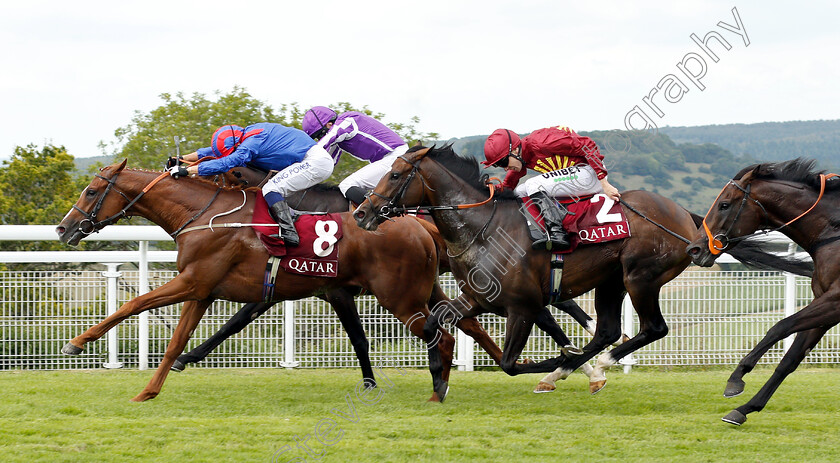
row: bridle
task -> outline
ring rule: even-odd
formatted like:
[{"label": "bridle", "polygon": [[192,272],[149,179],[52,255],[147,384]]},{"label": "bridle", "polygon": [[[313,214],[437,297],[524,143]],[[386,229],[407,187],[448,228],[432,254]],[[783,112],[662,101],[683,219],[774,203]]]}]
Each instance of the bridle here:
[{"label": "bridle", "polygon": [[[115,188],[115,184],[120,171],[110,178],[106,178],[99,174],[94,176],[105,181],[108,183],[103,193],[99,198],[90,213],[83,210],[74,204],[72,207],[85,217],[79,224],[79,230],[82,234],[87,235],[98,232],[105,227],[114,223],[122,218],[127,216],[126,212],[144,195],[146,191],[164,176],[169,174],[166,172],[157,178],[136,197],[132,200],[123,192]],[[107,196],[112,189],[121,195],[128,203],[128,204],[115,214],[103,220],[97,221],[97,216],[100,211]]]},{"label": "bridle", "polygon": [[[730,238],[729,235],[737,222],[748,200],[750,200],[760,207],[764,215],[763,222],[769,223],[769,215],[763,205],[757,199],[750,197],[751,183],[748,183],[745,188],[737,184],[734,180],[730,180],[721,191],[703,220],[702,224],[708,240],[709,251],[714,255],[718,255],[731,245],[749,238],[753,236],[753,234]],[[718,200],[729,185],[733,186],[744,193],[738,210],[728,228],[725,232],[712,235],[706,221]],[[826,179],[836,176],[836,174],[820,174],[820,191],[816,200],[813,205],[805,211],[789,221],[771,230],[764,230],[760,233],[766,234],[781,230],[804,216],[814,209],[824,195],[826,184]]]},{"label": "bridle", "polygon": [[[127,211],[132,207],[155,185],[161,180],[169,176],[169,172],[164,172],[149,183],[135,198],[131,199],[124,193],[114,186],[121,170],[109,179],[99,174],[94,175],[109,183],[89,214],[74,204],[73,209],[77,210],[84,218],[79,224],[79,230],[82,234],[87,235],[98,232],[105,227],[114,223],[127,216]],[[111,190],[115,190],[119,194],[128,202],[120,211],[105,219],[97,221],[97,216],[101,209],[105,199]],[[220,187],[209,201],[206,206],[170,235],[174,238],[188,225],[193,222],[201,215],[206,212],[222,190]]]},{"label": "bridle", "polygon": [[[412,207],[398,206],[397,202],[402,200],[408,188],[420,170],[420,159],[413,161],[408,160],[403,154],[397,157],[413,167],[394,195],[390,197],[383,195],[374,191],[370,191],[366,196],[369,201],[370,196],[375,196],[387,201],[387,204],[381,207],[377,212],[377,216],[389,220],[394,216],[404,215],[406,213],[427,213],[436,210],[460,210],[480,206],[488,203],[493,199],[495,190],[495,185],[489,183],[490,195],[486,200],[477,203],[445,206],[432,206]],[[434,189],[430,187],[422,176],[419,176],[425,192],[426,189],[433,191]]]}]

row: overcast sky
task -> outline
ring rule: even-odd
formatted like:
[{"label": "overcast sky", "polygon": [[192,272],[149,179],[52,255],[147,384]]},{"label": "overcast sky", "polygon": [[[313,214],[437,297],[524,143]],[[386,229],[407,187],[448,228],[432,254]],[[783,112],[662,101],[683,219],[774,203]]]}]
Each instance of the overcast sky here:
[{"label": "overcast sky", "polygon": [[[51,143],[64,146],[76,157],[99,155],[98,141],[114,142],[114,130],[129,123],[135,110],[148,112],[161,104],[160,93],[229,91],[236,85],[246,88],[254,97],[273,106],[296,102],[305,107],[347,101],[386,114],[385,122],[400,122],[418,115],[421,130],[439,132],[444,138],[486,134],[501,126],[523,132],[550,125],[567,125],[579,131],[624,128],[627,115],[637,104],[654,125],[673,126],[840,118],[840,2],[740,1],[519,1],[298,1],[55,1],[2,2],[0,9],[0,106],[0,159],[9,157],[16,145]],[[708,46],[719,59],[717,63],[689,37],[693,33],[701,40],[714,30],[732,47],[728,50],[713,35]],[[642,101],[657,85],[670,90],[671,103],[661,90],[648,99],[663,115]],[[687,73],[706,74],[694,83],[677,65],[685,60]],[[641,114],[630,120],[639,129]]]}]

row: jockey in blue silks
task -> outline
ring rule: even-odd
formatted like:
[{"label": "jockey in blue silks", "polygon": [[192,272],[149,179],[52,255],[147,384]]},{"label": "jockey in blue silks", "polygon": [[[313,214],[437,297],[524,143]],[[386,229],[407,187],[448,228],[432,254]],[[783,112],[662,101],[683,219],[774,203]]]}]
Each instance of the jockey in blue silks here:
[{"label": "jockey in blue silks", "polygon": [[292,213],[285,199],[291,193],[305,189],[325,180],[331,175],[334,165],[330,154],[299,129],[284,126],[280,124],[263,122],[243,128],[233,125],[222,126],[213,134],[210,147],[202,148],[183,157],[186,162],[194,162],[207,157],[213,158],[188,167],[174,166],[169,171],[174,177],[192,174],[207,176],[226,172],[233,168],[250,164],[265,171],[275,170],[279,172],[264,185],[262,191],[272,216],[280,225],[280,236],[288,246],[297,246],[299,242]]}]

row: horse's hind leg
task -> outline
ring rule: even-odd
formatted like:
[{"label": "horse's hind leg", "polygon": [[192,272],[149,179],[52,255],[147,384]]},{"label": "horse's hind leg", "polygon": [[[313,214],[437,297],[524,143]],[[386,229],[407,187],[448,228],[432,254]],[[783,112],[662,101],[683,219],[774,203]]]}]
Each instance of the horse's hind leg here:
[{"label": "horse's hind leg", "polygon": [[[721,419],[726,422],[737,425],[743,424],[746,420],[746,415],[752,412],[761,411],[767,403],[773,394],[787,376],[794,371],[811,350],[822,338],[829,328],[816,328],[808,331],[799,332],[791,346],[772,375],[755,396],[750,399],[747,403],[737,408]],[[743,391],[743,381],[740,386]]]},{"label": "horse's hind leg", "polygon": [[131,399],[132,401],[139,402],[151,399],[158,395],[169,371],[176,358],[183,350],[193,331],[203,316],[206,310],[212,302],[212,299],[207,299],[200,301],[188,301],[184,303],[179,321],[174,331],[161,363],[150,381],[144,389],[138,395]]},{"label": "horse's hind leg", "polygon": [[187,364],[200,362],[225,340],[244,329],[249,324],[264,313],[276,303],[274,302],[267,303],[263,302],[246,304],[235,314],[214,334],[200,345],[193,349],[188,353],[180,355],[175,361],[172,366],[172,371],[183,371]]}]

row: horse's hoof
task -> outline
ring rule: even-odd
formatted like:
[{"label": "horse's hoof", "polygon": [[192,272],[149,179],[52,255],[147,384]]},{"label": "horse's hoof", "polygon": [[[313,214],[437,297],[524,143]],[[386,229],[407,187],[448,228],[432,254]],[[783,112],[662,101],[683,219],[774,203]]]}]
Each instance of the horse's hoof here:
[{"label": "horse's hoof", "polygon": [[157,395],[157,393],[151,393],[141,392],[141,393],[131,399],[129,399],[133,402],[142,402],[155,398]]},{"label": "horse's hoof", "polygon": [[546,393],[553,392],[556,388],[557,387],[553,384],[548,383],[543,381],[540,381],[533,392],[536,393]]},{"label": "horse's hoof", "polygon": [[722,418],[721,418],[724,422],[739,426],[745,422],[747,418],[744,414],[737,410],[733,410],[728,414]]},{"label": "horse's hoof", "polygon": [[63,354],[76,356],[81,354],[84,348],[78,347],[70,343],[67,343],[66,345],[62,347],[61,351]]},{"label": "horse's hoof", "polygon": [[443,382],[443,384],[436,389],[435,392],[438,396],[441,403],[443,403],[448,393],[448,382]]},{"label": "horse's hoof", "polygon": [[600,380],[591,382],[589,383],[589,387],[590,393],[594,395],[604,388],[606,383],[606,379],[602,380]]},{"label": "horse's hoof", "polygon": [[186,365],[181,360],[177,359],[176,359],[170,368],[171,371],[180,372],[181,372],[185,369]]},{"label": "horse's hoof", "polygon": [[377,388],[377,385],[374,379],[370,378],[364,378],[364,385],[366,390],[371,390]]},{"label": "horse's hoof", "polygon": [[731,398],[740,395],[744,390],[745,386],[745,382],[742,380],[733,381],[731,379],[727,384],[724,393],[724,397]]}]

